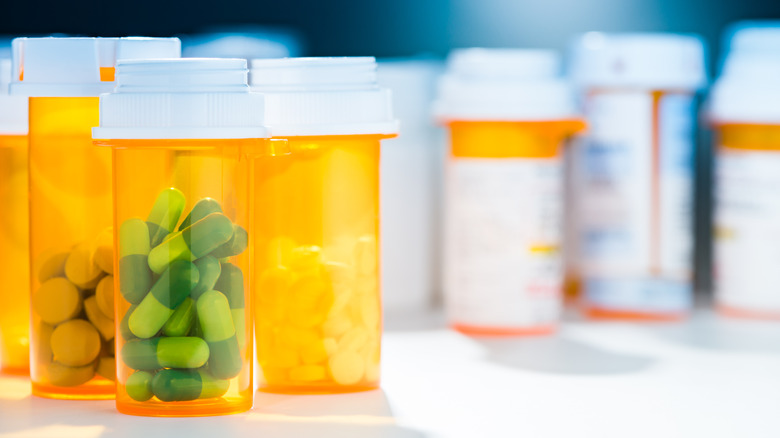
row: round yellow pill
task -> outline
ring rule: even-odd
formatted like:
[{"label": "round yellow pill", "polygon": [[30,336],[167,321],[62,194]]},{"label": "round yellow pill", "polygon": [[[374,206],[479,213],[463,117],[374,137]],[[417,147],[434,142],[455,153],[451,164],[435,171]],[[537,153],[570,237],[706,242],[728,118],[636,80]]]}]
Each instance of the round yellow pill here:
[{"label": "round yellow pill", "polygon": [[367,344],[370,340],[370,336],[367,330],[362,327],[354,327],[342,336],[339,340],[339,351],[350,351],[357,352]]},{"label": "round yellow pill", "polygon": [[38,271],[38,278],[41,283],[55,277],[65,277],[65,264],[69,255],[69,252],[60,252],[44,257],[42,262]]},{"label": "round yellow pill", "polygon": [[50,324],[55,325],[75,317],[81,311],[82,305],[81,295],[76,287],[66,279],[61,277],[55,277],[43,283],[33,296],[32,301],[33,309],[43,322]]},{"label": "round yellow pill", "polygon": [[101,312],[108,318],[112,320],[114,319],[114,276],[108,275],[100,280],[96,288],[97,305]]},{"label": "round yellow pill", "polygon": [[304,364],[310,365],[317,364],[325,361],[328,357],[328,353],[322,341],[316,341],[318,342],[311,343],[301,348],[300,353],[301,358]]},{"label": "round yellow pill", "polygon": [[93,254],[89,247],[85,244],[81,244],[72,250],[65,264],[65,273],[68,279],[79,288],[84,289],[91,289],[95,287],[103,274],[103,272],[94,261]]},{"label": "round yellow pill", "polygon": [[299,273],[314,272],[319,269],[322,259],[320,246],[308,245],[310,246],[303,246],[293,249],[289,265],[292,269]]},{"label": "round yellow pill", "polygon": [[93,363],[82,366],[75,367],[67,366],[59,362],[53,362],[47,366],[47,374],[49,382],[55,386],[70,387],[80,385],[87,382],[92,379],[95,373],[95,367]]},{"label": "round yellow pill", "polygon": [[89,296],[84,302],[84,308],[88,319],[100,334],[103,340],[110,340],[114,338],[114,322],[103,314],[99,309],[96,296]]},{"label": "round yellow pill", "polygon": [[381,313],[381,307],[377,295],[373,293],[368,293],[360,297],[360,314],[365,327],[371,330],[378,328],[380,324]]},{"label": "round yellow pill", "polygon": [[97,367],[97,374],[109,380],[116,381],[116,369],[115,358],[113,357],[104,356],[99,359]]},{"label": "round yellow pill", "polygon": [[66,366],[75,367],[79,367],[84,366],[94,361],[97,357],[101,348],[101,340],[97,330],[87,321],[80,319],[75,319],[58,325],[54,330],[51,337],[51,345],[55,360]]},{"label": "round yellow pill", "polygon": [[300,364],[299,356],[296,350],[285,346],[274,348],[270,351],[267,362],[270,367],[285,368],[290,368]]},{"label": "round yellow pill", "polygon": [[289,374],[290,380],[304,382],[311,382],[326,379],[325,367],[317,365],[303,365],[291,369]]},{"label": "round yellow pill", "polygon": [[343,385],[353,385],[359,382],[363,377],[365,369],[365,360],[358,354],[351,351],[340,351],[329,358],[329,366],[331,375],[336,383]]},{"label": "round yellow pill", "polygon": [[113,228],[109,227],[99,234],[96,240],[94,254],[93,258],[98,267],[103,271],[113,276]]},{"label": "round yellow pill", "polygon": [[39,364],[50,364],[53,360],[53,355],[50,342],[52,333],[54,329],[52,325],[42,322],[38,322],[35,326],[32,334],[33,344],[35,347],[33,360]]}]

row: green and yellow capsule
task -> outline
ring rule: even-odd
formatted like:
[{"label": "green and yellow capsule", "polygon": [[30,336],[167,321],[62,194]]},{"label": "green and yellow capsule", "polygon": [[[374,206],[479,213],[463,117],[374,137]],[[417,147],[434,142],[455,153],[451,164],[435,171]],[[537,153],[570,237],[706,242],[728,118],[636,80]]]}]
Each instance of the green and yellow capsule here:
[{"label": "green and yellow capsule", "polygon": [[199,279],[199,273],[193,262],[177,260],[163,273],[143,300],[129,317],[128,324],[131,333],[140,338],[149,338],[156,335],[172,315],[175,309],[187,298]]},{"label": "green and yellow capsule", "polygon": [[193,261],[208,254],[232,238],[233,229],[231,220],[221,213],[213,213],[194,223],[189,227],[173,235],[159,245],[153,248],[149,254],[148,263],[151,270],[156,273],[162,273],[167,266],[176,261]]},{"label": "green and yellow capsule", "polygon": [[195,319],[195,303],[192,298],[187,297],[175,310],[163,327],[162,332],[164,336],[175,337],[186,336],[189,332]]},{"label": "green and yellow capsule", "polygon": [[120,227],[119,234],[119,271],[120,293],[130,304],[137,304],[141,302],[151,287],[152,274],[147,262],[147,258],[150,251],[148,224],[139,218],[132,218],[124,221]]},{"label": "green and yellow capsule", "polygon": [[147,223],[150,231],[150,241],[152,247],[159,245],[164,240],[166,236],[174,231],[184,209],[186,202],[184,194],[179,190],[175,188],[170,188],[163,191],[159,194],[147,219]]},{"label": "green and yellow capsule", "polygon": [[208,367],[211,374],[215,377],[221,379],[229,379],[237,376],[243,367],[242,356],[236,336],[236,331],[232,318],[228,300],[224,294],[215,290],[204,292],[197,301],[197,312],[203,337],[209,346],[210,352]]},{"label": "green and yellow capsule", "polygon": [[177,230],[182,231],[194,223],[204,218],[212,213],[223,213],[220,204],[212,198],[203,198],[197,202]]},{"label": "green and yellow capsule", "polygon": [[152,380],[152,391],[157,398],[164,402],[185,401],[220,397],[226,393],[229,387],[229,381],[216,378],[207,371],[203,369],[196,370],[176,369],[165,369],[158,372]]},{"label": "green and yellow capsule", "polygon": [[240,348],[242,351],[246,343],[245,303],[244,282],[243,274],[240,268],[229,262],[226,262],[221,265],[221,274],[217,282],[214,287],[214,289],[223,293],[227,297],[230,307],[231,314]]},{"label": "green and yellow capsule", "polygon": [[196,300],[202,293],[213,289],[221,274],[221,264],[216,258],[210,255],[207,255],[196,260],[194,263],[198,269],[200,275],[199,282],[191,292],[192,298]]},{"label": "green and yellow capsule", "polygon": [[137,339],[127,342],[122,349],[121,353],[122,359],[127,366],[136,370],[155,370],[163,368],[198,368],[206,364],[210,354],[209,347],[203,339],[196,337],[157,337],[149,339]]},{"label": "green and yellow capsule", "polygon": [[244,252],[248,245],[248,233],[242,226],[235,224],[233,226],[233,234],[230,240],[213,251],[211,255],[219,259],[232,257],[240,254]]}]

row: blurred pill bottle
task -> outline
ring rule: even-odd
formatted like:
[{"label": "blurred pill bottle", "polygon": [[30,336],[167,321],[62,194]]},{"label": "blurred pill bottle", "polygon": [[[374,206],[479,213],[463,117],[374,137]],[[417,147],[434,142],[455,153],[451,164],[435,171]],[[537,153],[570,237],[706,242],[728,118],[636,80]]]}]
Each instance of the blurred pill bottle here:
[{"label": "blurred pill bottle", "polygon": [[439,291],[439,260],[441,205],[441,178],[443,155],[440,128],[435,125],[430,113],[437,79],[444,67],[441,61],[424,57],[379,59],[377,72],[379,85],[393,92],[393,111],[404,129],[397,138],[386,140],[381,150],[380,188],[381,194],[381,233],[384,241],[381,246],[383,305],[386,321],[407,319],[411,313],[419,315],[432,308]]},{"label": "blurred pill bottle", "polygon": [[249,92],[247,62],[243,59],[182,58],[120,61],[117,66],[115,91],[100,96],[100,125],[92,130],[96,145],[113,149],[114,222],[117,270],[113,290],[116,315],[111,324],[116,333],[117,371],[116,407],[121,413],[150,416],[200,416],[238,413],[251,409],[253,397],[252,374],[253,348],[248,290],[250,274],[248,240],[251,236],[249,188],[250,158],[266,148],[262,95]]},{"label": "blurred pill bottle", "polygon": [[449,129],[449,149],[445,167],[445,182],[443,283],[446,313],[450,326],[464,333],[475,335],[531,335],[552,333],[557,326],[562,304],[562,218],[563,197],[562,150],[567,139],[585,126],[577,115],[570,87],[560,76],[560,59],[554,51],[509,49],[464,49],[452,52],[448,60],[447,72],[441,79],[438,99],[434,106],[435,117]]},{"label": "blurred pill bottle", "polygon": [[258,361],[261,369],[259,387],[263,391],[289,393],[336,393],[378,388],[382,323],[380,283],[379,165],[381,140],[393,137],[398,133],[398,124],[392,117],[391,92],[377,85],[375,60],[371,57],[340,58],[294,58],[275,60],[254,60],[251,65],[251,86],[265,95],[266,123],[275,139],[288,139],[289,154],[261,157],[256,161],[255,178],[252,183],[256,203],[267,214],[256,214],[254,221],[254,298]]},{"label": "blurred pill bottle", "polygon": [[715,132],[716,161],[715,184],[715,251],[714,282],[716,306],[721,313],[729,316],[766,319],[780,319],[780,215],[780,104],[780,22],[745,22],[733,26],[730,33],[730,50],[725,57],[720,76],[713,86],[708,105],[708,118]]},{"label": "blurred pill bottle", "polygon": [[0,278],[4,278],[4,287],[0,292],[0,299],[4,303],[0,308],[0,372],[10,374],[27,375],[29,371],[29,351],[30,303],[29,286],[28,177],[27,159],[28,155],[27,123],[28,111],[26,96],[8,96],[8,88],[11,77],[11,59],[0,59],[0,205],[6,206],[0,218],[0,251],[3,255],[3,262],[0,266]]},{"label": "blurred pill bottle", "polygon": [[572,149],[568,171],[573,224],[568,245],[572,251],[572,264],[569,268],[570,281],[580,288],[580,301],[586,314],[592,317],[664,320],[681,318],[691,310],[694,252],[694,166],[696,111],[696,94],[705,84],[703,42],[696,36],[669,34],[607,34],[592,32],[581,36],[574,44],[570,68],[572,77],[581,92],[582,106],[589,128],[585,140]]},{"label": "blurred pill bottle", "polygon": [[96,290],[110,283],[113,267],[111,172],[111,150],[92,145],[91,128],[98,125],[98,96],[114,87],[114,67],[117,59],[144,57],[177,57],[180,49],[178,39],[112,38],[18,38],[13,41],[13,74],[10,89],[12,96],[29,96],[29,201],[31,320],[31,377],[33,394],[44,397],[71,399],[87,399],[114,398],[115,388],[113,325],[106,322],[114,313],[105,305],[102,314],[97,307]]}]

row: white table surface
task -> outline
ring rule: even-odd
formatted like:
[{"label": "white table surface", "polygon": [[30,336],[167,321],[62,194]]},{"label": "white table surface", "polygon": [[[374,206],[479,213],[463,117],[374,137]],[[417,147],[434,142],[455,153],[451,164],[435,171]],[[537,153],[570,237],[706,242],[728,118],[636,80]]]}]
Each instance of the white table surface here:
[{"label": "white table surface", "polygon": [[471,339],[440,327],[441,316],[406,317],[403,324],[388,324],[383,347],[383,381],[381,390],[353,394],[326,396],[292,396],[257,393],[254,407],[249,413],[222,417],[192,418],[145,418],[116,413],[113,401],[61,401],[31,397],[28,380],[0,376],[0,437],[249,437],[482,437],[505,436],[528,437],[780,437],[780,323],[726,320],[701,310],[689,322],[673,324],[650,324],[567,322],[556,337],[513,339]]}]

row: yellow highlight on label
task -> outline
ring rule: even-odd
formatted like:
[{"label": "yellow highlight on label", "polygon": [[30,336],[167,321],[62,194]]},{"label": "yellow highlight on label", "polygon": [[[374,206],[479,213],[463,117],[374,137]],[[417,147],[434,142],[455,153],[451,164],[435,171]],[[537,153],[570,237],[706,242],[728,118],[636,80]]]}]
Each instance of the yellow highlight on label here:
[{"label": "yellow highlight on label", "polygon": [[560,251],[560,245],[533,245],[529,247],[529,251],[533,254],[547,255],[551,255],[556,253]]}]

